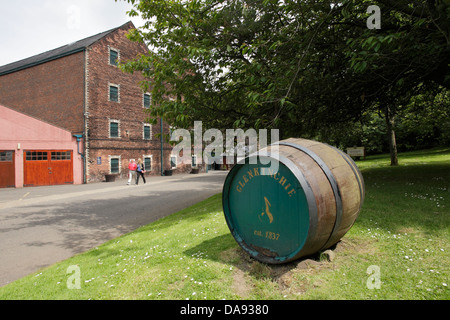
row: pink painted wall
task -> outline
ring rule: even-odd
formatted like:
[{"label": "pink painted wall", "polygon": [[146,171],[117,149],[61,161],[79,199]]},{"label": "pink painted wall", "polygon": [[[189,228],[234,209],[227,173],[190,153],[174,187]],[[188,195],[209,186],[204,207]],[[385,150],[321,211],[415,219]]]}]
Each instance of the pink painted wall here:
[{"label": "pink painted wall", "polygon": [[[81,184],[83,181],[83,161],[77,150],[77,143],[71,132],[57,127],[32,117],[0,105],[0,150],[11,150],[15,151],[15,179],[17,188],[23,187],[23,183],[24,179],[23,174],[23,164],[24,166],[23,156],[24,150],[73,150],[73,170],[74,184]],[[80,150],[82,150],[82,140],[80,143]]]}]

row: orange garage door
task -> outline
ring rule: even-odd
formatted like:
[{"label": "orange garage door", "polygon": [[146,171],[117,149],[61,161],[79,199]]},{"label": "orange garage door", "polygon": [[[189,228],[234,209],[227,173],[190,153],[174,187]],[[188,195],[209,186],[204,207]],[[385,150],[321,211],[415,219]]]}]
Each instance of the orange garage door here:
[{"label": "orange garage door", "polygon": [[24,186],[43,186],[48,185],[73,184],[73,166],[72,151],[56,150],[40,150],[34,151],[24,151]]},{"label": "orange garage door", "polygon": [[0,150],[0,188],[13,187],[15,187],[15,162],[14,151],[4,151]]}]

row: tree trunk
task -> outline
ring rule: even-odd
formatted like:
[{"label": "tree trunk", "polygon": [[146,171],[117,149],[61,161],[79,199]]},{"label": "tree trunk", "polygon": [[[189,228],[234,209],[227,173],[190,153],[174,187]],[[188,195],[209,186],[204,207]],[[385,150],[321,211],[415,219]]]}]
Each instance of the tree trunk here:
[{"label": "tree trunk", "polygon": [[393,109],[388,106],[386,106],[385,111],[385,118],[387,126],[387,132],[390,150],[391,166],[395,166],[398,165],[398,161],[397,150],[395,132],[395,112]]}]

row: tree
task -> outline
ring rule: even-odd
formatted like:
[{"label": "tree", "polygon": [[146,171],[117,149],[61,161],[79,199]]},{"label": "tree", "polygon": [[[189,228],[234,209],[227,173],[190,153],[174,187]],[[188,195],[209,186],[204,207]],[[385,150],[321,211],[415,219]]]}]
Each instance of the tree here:
[{"label": "tree", "polygon": [[[196,0],[192,1],[128,0],[135,8],[128,13],[133,16],[139,13],[147,21],[144,27],[131,33],[130,39],[144,42],[150,46],[153,54],[141,57],[124,65],[126,72],[142,71],[150,80],[143,85],[152,90],[154,104],[150,113],[150,118],[162,117],[177,127],[191,127],[194,120],[202,120],[204,128],[213,127],[221,129],[234,127],[249,128],[280,128],[282,137],[317,133],[320,128],[337,126],[362,118],[365,113],[378,110],[384,113],[392,148],[392,164],[396,164],[395,131],[395,119],[402,105],[407,105],[410,98],[426,88],[422,83],[436,83],[449,88],[449,27],[450,4],[448,0],[385,1],[347,0],[340,1],[260,0]],[[382,13],[381,29],[368,29],[366,21],[370,16],[366,9],[372,4],[378,5]]]},{"label": "tree", "polygon": [[398,164],[395,134],[395,121],[401,106],[406,106],[411,98],[428,87],[422,84],[437,83],[449,88],[450,84],[449,70],[450,48],[449,36],[450,32],[450,1],[378,1],[382,12],[388,12],[384,16],[382,28],[375,35],[369,30],[364,31],[359,38],[348,39],[350,61],[355,71],[366,74],[364,82],[371,85],[369,91],[365,92],[365,97],[374,99],[374,105],[384,112],[388,133],[392,165]]},{"label": "tree", "polygon": [[[148,21],[144,29],[130,34],[130,39],[146,42],[153,50],[153,54],[129,63],[124,68],[129,71],[138,70],[142,71],[153,79],[151,85],[155,106],[152,111],[153,116],[161,116],[179,126],[191,125],[193,120],[201,119],[207,125],[222,128],[228,126],[277,127],[286,116],[295,121],[295,106],[291,101],[300,79],[305,79],[304,73],[310,68],[311,58],[319,54],[313,45],[320,32],[327,31],[327,24],[323,17],[332,17],[333,11],[329,4],[269,1],[140,1],[131,1],[135,6],[136,11],[131,11],[130,15],[140,13]],[[168,96],[173,97],[169,101],[164,98]]]}]

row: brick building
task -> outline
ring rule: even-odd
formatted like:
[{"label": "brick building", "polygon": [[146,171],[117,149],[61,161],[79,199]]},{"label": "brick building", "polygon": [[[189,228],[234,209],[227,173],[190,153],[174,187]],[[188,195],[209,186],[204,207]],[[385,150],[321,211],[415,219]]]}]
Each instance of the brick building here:
[{"label": "brick building", "polygon": [[[130,22],[119,27],[38,55],[0,67],[0,103],[11,108],[70,131],[74,135],[81,136],[84,156],[84,178],[86,182],[103,180],[106,174],[118,174],[122,177],[127,176],[129,159],[143,159],[151,176],[161,174],[161,150],[163,148],[163,170],[171,169],[174,161],[171,161],[171,146],[165,141],[161,147],[161,140],[157,135],[161,131],[160,121],[156,126],[145,123],[145,110],[150,107],[151,95],[142,91],[139,83],[145,79],[138,71],[133,74],[123,73],[117,65],[119,61],[131,60],[138,55],[149,53],[144,44],[133,42],[126,38],[127,31],[135,26]],[[163,123],[164,135],[169,132],[169,124]]]}]

